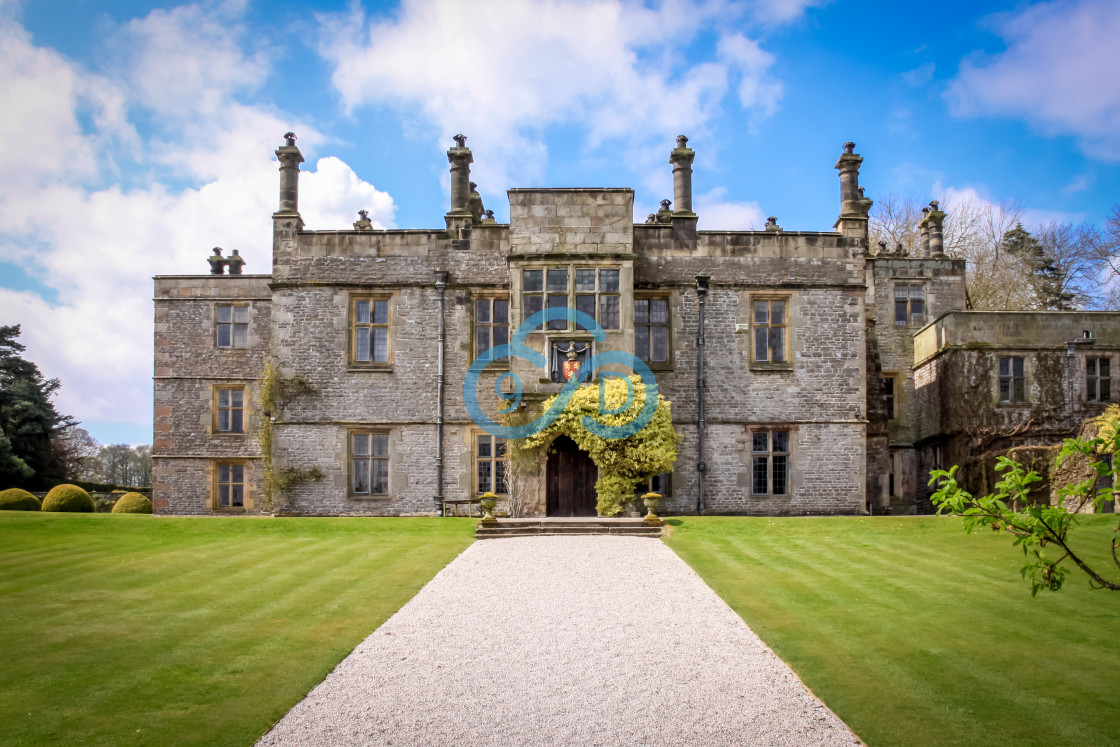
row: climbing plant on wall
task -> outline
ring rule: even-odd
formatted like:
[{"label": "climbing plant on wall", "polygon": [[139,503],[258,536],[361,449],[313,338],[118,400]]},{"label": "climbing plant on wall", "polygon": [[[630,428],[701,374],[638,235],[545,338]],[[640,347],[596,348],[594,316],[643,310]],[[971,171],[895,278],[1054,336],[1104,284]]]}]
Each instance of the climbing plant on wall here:
[{"label": "climbing plant on wall", "polygon": [[[537,449],[559,435],[566,435],[588,454],[599,469],[599,478],[596,483],[597,511],[600,516],[614,516],[621,512],[624,504],[633,499],[639,483],[658,473],[671,471],[678,455],[677,447],[682,438],[672,427],[671,402],[659,394],[655,414],[648,424],[636,433],[623,439],[606,439],[590,432],[583,426],[583,419],[587,417],[609,426],[621,426],[631,421],[639,414],[645,402],[646,389],[639,376],[604,378],[600,383],[581,386],[554,422],[539,433],[523,440],[516,447],[524,449]],[[628,392],[627,380],[634,390],[630,405],[626,407]],[[554,401],[555,397],[543,402],[542,411],[547,411]]]},{"label": "climbing plant on wall", "polygon": [[278,470],[273,465],[273,421],[283,403],[295,396],[312,392],[315,388],[301,375],[284,375],[270,362],[262,373],[259,403],[262,416],[257,436],[262,458],[261,488],[264,498],[265,508],[270,511],[275,510],[278,496],[292,486],[301,482],[322,480],[323,474],[317,465],[307,469],[289,466]]}]

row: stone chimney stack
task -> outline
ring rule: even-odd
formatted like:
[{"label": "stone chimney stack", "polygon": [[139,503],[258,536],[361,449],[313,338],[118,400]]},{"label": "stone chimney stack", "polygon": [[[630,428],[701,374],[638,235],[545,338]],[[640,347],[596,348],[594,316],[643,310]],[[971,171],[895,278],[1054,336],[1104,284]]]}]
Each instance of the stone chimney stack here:
[{"label": "stone chimney stack", "polygon": [[[930,255],[937,257],[945,257],[944,245],[943,226],[946,213],[940,210],[938,201],[934,200],[930,202],[928,210],[922,222],[928,222],[928,242]],[[923,238],[927,231],[923,229]]]},{"label": "stone chimney stack", "polygon": [[692,199],[692,166],[695,156],[694,151],[687,147],[688,139],[683,133],[676,138],[677,146],[670,154],[670,162],[673,168],[674,186],[674,200],[675,208],[672,212],[670,220],[673,226],[673,238],[683,240],[692,240],[696,238],[697,215],[693,212]]},{"label": "stone chimney stack", "polygon": [[930,214],[931,210],[928,206],[921,209],[923,216],[919,223],[920,235],[920,248],[918,254],[922,257],[926,257],[930,256],[931,243],[930,228]]},{"label": "stone chimney stack", "polygon": [[695,215],[692,210],[692,165],[695,155],[694,151],[687,147],[688,138],[684,134],[677,136],[677,147],[671,152],[670,161],[673,167],[674,185],[674,207],[673,216],[694,217]]},{"label": "stone chimney stack", "polygon": [[862,241],[862,246],[858,247],[860,255],[867,250],[868,232],[868,215],[873,202],[864,196],[859,184],[859,172],[863,158],[854,152],[855,144],[847,141],[843,147],[843,151],[835,167],[840,173],[841,214],[835,225],[846,237]]},{"label": "stone chimney stack", "polygon": [[451,168],[451,206],[445,217],[449,232],[453,229],[468,228],[472,225],[472,214],[470,208],[471,187],[470,174],[470,165],[473,161],[472,153],[466,145],[466,135],[458,134],[453,137],[456,145],[447,151],[447,155]]},{"label": "stone chimney stack", "polygon": [[288,131],[284,136],[286,143],[276,150],[275,154],[280,162],[280,190],[279,207],[275,215],[298,215],[298,190],[299,164],[303,162],[304,158],[295,143],[296,137],[294,133]]}]

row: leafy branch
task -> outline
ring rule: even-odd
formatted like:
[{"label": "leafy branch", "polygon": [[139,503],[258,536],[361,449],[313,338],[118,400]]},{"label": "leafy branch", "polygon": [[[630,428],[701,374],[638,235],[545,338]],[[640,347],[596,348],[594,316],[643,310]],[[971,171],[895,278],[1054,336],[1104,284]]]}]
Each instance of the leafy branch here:
[{"label": "leafy branch", "polygon": [[[1004,475],[996,484],[996,492],[982,497],[974,497],[960,486],[956,478],[959,467],[931,472],[930,486],[937,484],[937,491],[930,497],[939,514],[948,513],[962,517],[965,530],[969,533],[985,528],[1013,535],[1015,546],[1020,546],[1028,560],[1021,570],[1021,575],[1030,581],[1032,596],[1044,589],[1056,591],[1061,588],[1069,570],[1061,565],[1067,559],[1088,575],[1091,588],[1120,591],[1120,583],[1111,582],[1090,566],[1070,545],[1069,534],[1078,522],[1077,513],[1090,505],[1099,511],[1103,503],[1117,498],[1116,477],[1119,468],[1106,456],[1115,454],[1120,443],[1120,425],[1114,420],[1098,437],[1090,439],[1065,439],[1058,457],[1057,467],[1068,457],[1081,456],[1093,474],[1087,479],[1059,488],[1057,505],[1031,504],[1028,500],[1030,486],[1042,479],[1037,473],[1006,457],[999,458],[995,469]],[[1114,530],[1110,548],[1114,564],[1119,569],[1120,523]],[[1053,546],[1057,555],[1045,553],[1047,546]],[[1106,487],[1094,489],[1099,482]]]}]

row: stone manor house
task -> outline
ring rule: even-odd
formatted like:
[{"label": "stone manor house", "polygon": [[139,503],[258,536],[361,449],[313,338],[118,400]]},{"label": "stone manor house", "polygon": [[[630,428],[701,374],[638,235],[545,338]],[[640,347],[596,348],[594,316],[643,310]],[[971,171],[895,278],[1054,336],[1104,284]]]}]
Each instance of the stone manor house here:
[{"label": "stone manor house", "polygon": [[[481,399],[505,373],[519,376],[528,413],[562,388],[568,362],[608,349],[633,353],[652,369],[683,439],[674,471],[651,479],[666,512],[776,515],[911,512],[928,508],[928,469],[966,461],[980,450],[1054,441],[1116,399],[1120,315],[1100,312],[978,312],[968,310],[964,262],[943,253],[943,212],[932,202],[921,224],[922,243],[915,253],[868,244],[869,200],[858,183],[862,159],[848,142],[839,157],[839,215],[831,232],[786,231],[772,217],[762,231],[698,231],[691,186],[694,153],[682,135],[670,154],[675,194],[643,223],[635,223],[633,189],[509,189],[510,223],[497,224],[470,182],[471,151],[461,135],[447,153],[451,166],[451,206],[438,229],[374,230],[363,212],[351,229],[307,230],[298,211],[299,150],[291,133],[278,151],[281,199],[273,218],[273,267],[265,274],[241,274],[242,257],[210,256],[211,274],[155,277],[154,503],[157,514],[276,513],[310,515],[397,515],[438,513],[444,500],[507,492],[507,444],[473,423],[461,392],[470,363],[508,340],[524,318],[544,308],[574,308],[593,316],[604,332],[601,342],[574,323],[553,320],[528,334],[526,343],[546,356],[543,370],[519,358],[491,360],[478,386]],[[596,467],[569,439],[561,436],[540,453],[536,515],[594,515]],[[273,472],[319,477],[292,481],[270,508],[263,498],[260,430],[267,427]],[[267,412],[259,404],[269,363],[289,383]]]}]

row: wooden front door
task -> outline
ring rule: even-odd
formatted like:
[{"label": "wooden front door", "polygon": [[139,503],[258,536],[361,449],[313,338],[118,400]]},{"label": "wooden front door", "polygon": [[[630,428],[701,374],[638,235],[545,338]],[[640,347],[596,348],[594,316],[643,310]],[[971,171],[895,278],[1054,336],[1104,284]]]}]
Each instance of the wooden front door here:
[{"label": "wooden front door", "polygon": [[597,499],[594,486],[597,479],[597,469],[588,454],[580,450],[570,438],[560,435],[548,446],[546,516],[570,517],[595,516]]}]

